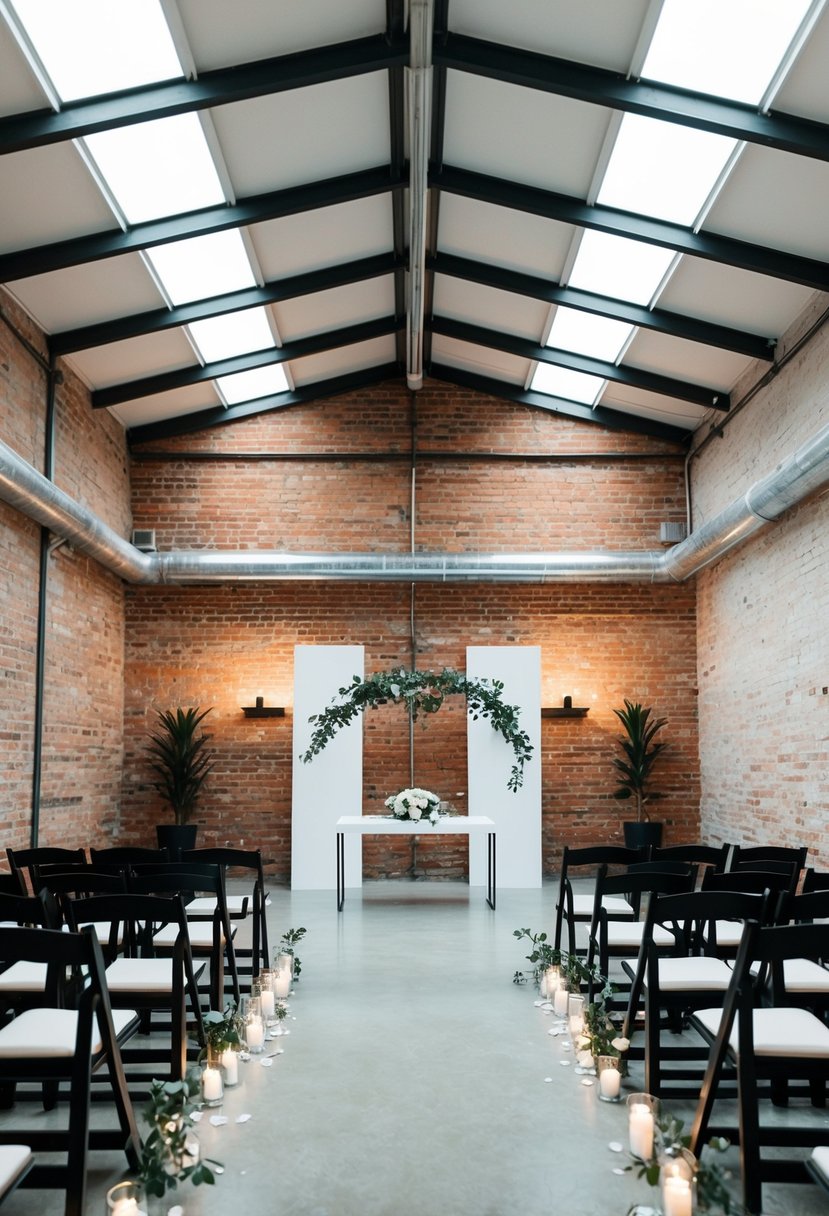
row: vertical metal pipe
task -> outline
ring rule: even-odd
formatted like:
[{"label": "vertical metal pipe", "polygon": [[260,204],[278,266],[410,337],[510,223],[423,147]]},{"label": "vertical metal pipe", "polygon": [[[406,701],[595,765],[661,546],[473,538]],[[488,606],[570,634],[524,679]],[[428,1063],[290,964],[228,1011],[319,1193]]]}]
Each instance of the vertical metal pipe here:
[{"label": "vertical metal pipe", "polygon": [[[30,838],[30,847],[37,847],[39,838],[42,773],[47,607],[48,593],[48,572],[50,549],[50,531],[42,525],[40,532],[38,603],[36,634],[34,723]],[[54,478],[56,386],[62,381],[62,375],[55,370],[55,356],[50,356],[48,373],[44,444],[44,475],[50,482]]]},{"label": "vertical metal pipe", "polygon": [[[417,401],[416,394],[413,390],[410,394],[410,448],[411,452],[410,479],[410,552],[415,553],[417,448]],[[413,671],[417,668],[416,618],[416,585],[413,581],[410,585],[410,664]],[[414,740],[414,722],[410,711],[409,726],[409,747],[410,787],[415,785]]]}]

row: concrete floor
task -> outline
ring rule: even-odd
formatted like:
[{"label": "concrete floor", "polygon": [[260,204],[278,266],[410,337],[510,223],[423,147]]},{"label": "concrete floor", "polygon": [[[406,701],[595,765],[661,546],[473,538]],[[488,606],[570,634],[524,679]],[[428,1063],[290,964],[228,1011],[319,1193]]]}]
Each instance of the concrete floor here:
[{"label": "concrete floor", "polygon": [[[550,926],[553,889],[499,892],[496,913],[487,908],[480,890],[461,883],[371,882],[349,896],[339,916],[333,893],[273,891],[270,918],[274,944],[283,930],[304,924],[303,974],[291,1003],[290,1035],[271,1044],[285,1049],[266,1069],[255,1058],[242,1067],[243,1084],[225,1094],[225,1126],[200,1125],[202,1152],[225,1163],[216,1187],[182,1188],[174,1192],[188,1216],[223,1216],[232,1211],[279,1213],[283,1216],[511,1216],[573,1212],[583,1216],[623,1216],[635,1202],[649,1203],[656,1194],[631,1174],[614,1174],[628,1159],[609,1150],[609,1141],[626,1142],[626,1108],[598,1102],[594,1087],[583,1087],[558,1039],[547,1035],[552,1019],[534,1004],[535,990],[512,984],[513,973],[525,965],[526,946],[512,937],[513,928]],[[815,1186],[766,1188],[766,1212],[808,1215],[829,1212],[829,1204]],[[59,1216],[63,1209],[60,1193],[20,1190],[4,1204],[4,1216]],[[104,1216],[104,1190],[124,1175],[119,1156],[95,1154],[86,1212]],[[2,1116],[2,1124],[48,1118],[29,1102]],[[635,1064],[626,1088],[641,1088],[641,1067]],[[673,1102],[670,1109],[690,1120],[691,1110]],[[243,1112],[252,1115],[243,1125],[234,1121]],[[99,1106],[96,1121],[107,1117]]]}]

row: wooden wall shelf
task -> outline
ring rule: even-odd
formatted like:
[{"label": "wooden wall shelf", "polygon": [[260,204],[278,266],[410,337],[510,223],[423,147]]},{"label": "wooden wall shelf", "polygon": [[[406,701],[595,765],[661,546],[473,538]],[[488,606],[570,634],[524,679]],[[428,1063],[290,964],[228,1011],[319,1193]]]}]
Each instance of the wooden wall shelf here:
[{"label": "wooden wall shelf", "polygon": [[273,718],[285,716],[285,708],[274,706],[247,706],[242,707],[245,718]]},{"label": "wooden wall shelf", "polygon": [[569,706],[565,707],[541,707],[541,718],[576,718],[585,717],[589,711],[589,707],[576,707]]}]

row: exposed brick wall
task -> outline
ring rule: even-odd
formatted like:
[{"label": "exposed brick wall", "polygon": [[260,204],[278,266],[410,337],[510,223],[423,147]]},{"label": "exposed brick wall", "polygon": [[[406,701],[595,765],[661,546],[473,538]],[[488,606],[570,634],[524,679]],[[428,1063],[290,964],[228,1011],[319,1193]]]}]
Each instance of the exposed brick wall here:
[{"label": "exposed brick wall", "polygon": [[[120,581],[77,552],[60,547],[48,564],[40,844],[83,843],[106,839],[120,799],[122,756],[123,674],[123,589]],[[0,726],[3,754],[0,783],[4,825],[3,846],[27,847],[30,838],[40,529],[16,511],[0,503],[0,656],[3,680]],[[58,485],[127,536],[130,510],[126,453],[122,429],[110,416],[90,411],[87,391],[65,367],[66,378],[56,395],[55,478]],[[44,371],[0,320],[0,437],[30,463],[43,469],[47,381]],[[42,336],[9,297],[1,295],[3,312],[26,338],[45,354]]]},{"label": "exposed brick wall", "polygon": [[[750,843],[807,844],[815,866],[829,868],[829,577],[829,495],[825,491],[797,507],[698,578],[700,723],[702,829],[711,839]],[[701,523],[745,490],[829,421],[829,331],[824,328],[702,451],[692,464],[695,520]]]}]

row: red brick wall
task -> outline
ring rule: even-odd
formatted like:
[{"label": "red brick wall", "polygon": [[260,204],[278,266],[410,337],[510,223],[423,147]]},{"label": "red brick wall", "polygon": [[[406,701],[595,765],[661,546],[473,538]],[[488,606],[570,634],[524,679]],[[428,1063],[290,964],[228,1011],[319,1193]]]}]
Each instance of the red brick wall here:
[{"label": "red brick wall", "polygon": [[[287,878],[290,864],[291,720],[246,721],[239,710],[261,692],[269,703],[290,703],[294,644],[364,643],[367,672],[411,662],[409,586],[282,584],[253,586],[131,589],[127,592],[126,763],[121,832],[136,841],[149,839],[160,811],[142,752],[154,705],[209,704],[218,762],[200,812],[204,840],[254,839],[263,845],[274,873]],[[618,838],[625,805],[612,800],[615,721],[612,711],[627,695],[642,698],[670,720],[670,747],[659,782],[668,796],[660,808],[672,839],[690,839],[698,831],[694,587],[611,586],[422,586],[415,590],[417,664],[423,668],[463,667],[467,644],[539,644],[542,648],[545,693],[556,704],[568,693],[592,706],[586,720],[543,721],[544,869],[553,871],[562,844]],[[132,473],[136,526],[156,528],[160,548],[274,548],[308,551],[404,551],[409,547],[411,484],[408,461],[355,459],[360,452],[405,453],[411,444],[412,399],[401,387],[381,387],[151,446],[179,457],[167,462],[138,451]],[[682,464],[673,445],[579,424],[447,386],[428,384],[416,402],[418,451],[465,453],[452,461],[417,457],[415,544],[425,550],[643,549],[657,546],[659,521],[684,517]],[[455,704],[415,731],[415,779],[466,810],[466,729],[463,705]],[[365,723],[365,802],[370,808],[409,781],[407,720],[393,707],[370,713]],[[365,845],[367,875],[402,873],[412,864],[407,841],[395,848],[382,839]],[[417,866],[431,874],[464,873],[464,848],[437,841],[420,846]],[[255,452],[302,453],[303,460],[243,460]],[[494,453],[527,459],[472,459]],[[554,457],[546,464],[529,459],[541,453]]]},{"label": "red brick wall", "polygon": [[[40,844],[83,843],[105,839],[119,804],[122,758],[123,666],[123,590],[119,581],[85,557],[64,547],[52,554],[48,569]],[[0,503],[0,666],[2,670],[0,794],[4,824],[3,846],[28,846],[31,824],[36,631],[40,529],[16,511]],[[121,428],[110,416],[90,411],[87,392],[66,367],[66,377],[56,395],[55,478],[58,485],[126,535],[130,524],[126,451]],[[0,320],[0,437],[26,460],[43,469],[47,382],[45,372]],[[42,336],[8,296],[2,296],[3,312],[35,347],[45,352]]]}]

